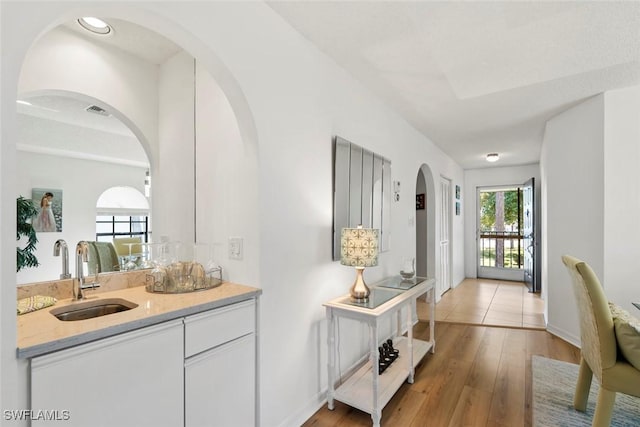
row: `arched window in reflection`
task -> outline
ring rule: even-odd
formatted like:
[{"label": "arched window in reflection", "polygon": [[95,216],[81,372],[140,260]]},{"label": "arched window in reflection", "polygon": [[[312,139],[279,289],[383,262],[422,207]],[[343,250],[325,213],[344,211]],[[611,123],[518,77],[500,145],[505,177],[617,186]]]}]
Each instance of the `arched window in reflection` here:
[{"label": "arched window in reflection", "polygon": [[103,192],[96,203],[96,241],[113,242],[114,239],[123,237],[132,238],[139,237],[141,242],[147,243],[151,241],[151,225],[149,219],[149,204],[147,198],[138,190],[132,187],[112,187]]}]

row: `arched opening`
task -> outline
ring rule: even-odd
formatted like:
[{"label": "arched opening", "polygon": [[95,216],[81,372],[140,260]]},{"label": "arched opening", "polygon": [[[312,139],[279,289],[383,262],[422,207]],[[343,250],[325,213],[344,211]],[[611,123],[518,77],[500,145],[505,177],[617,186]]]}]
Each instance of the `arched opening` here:
[{"label": "arched opening", "polygon": [[428,165],[424,164],[418,169],[416,181],[416,275],[424,277],[436,277],[436,260],[435,256],[436,252],[435,222],[435,186],[432,173]]},{"label": "arched opening", "polygon": [[139,191],[132,187],[119,186],[109,188],[102,193],[97,200],[96,207],[97,214],[102,215],[112,214],[129,215],[148,215],[149,211],[149,204],[145,196]]},{"label": "arched opening", "polygon": [[[2,106],[0,113],[2,125],[1,172],[3,185],[2,216],[6,219],[15,217],[15,199],[20,165],[17,161],[16,145],[17,139],[16,101],[21,94],[42,89],[74,90],[61,84],[26,88],[21,86],[22,74],[32,48],[49,30],[78,17],[87,15],[117,17],[134,22],[169,38],[189,52],[216,81],[228,104],[236,123],[239,143],[246,154],[241,168],[237,159],[230,160],[221,156],[232,167],[243,174],[242,189],[231,178],[229,193],[233,196],[243,193],[242,206],[233,203],[225,207],[226,211],[236,213],[231,229],[244,236],[247,250],[243,261],[227,268],[225,276],[241,283],[258,283],[260,236],[258,230],[242,224],[259,224],[257,209],[258,194],[257,161],[257,134],[253,117],[242,90],[236,79],[217,56],[211,46],[212,42],[204,42],[201,35],[194,35],[187,19],[173,16],[167,8],[139,3],[134,6],[119,2],[83,4],[51,3],[32,14],[33,7],[25,2],[17,2],[2,6],[3,17]],[[16,299],[15,248],[13,241],[16,231],[15,221],[3,221],[2,275],[4,310],[2,310],[2,350],[3,369],[2,384],[6,406],[14,408],[29,408],[27,372],[28,362],[16,358],[16,326],[15,303]],[[76,91],[104,101],[129,117],[133,117],[123,106],[110,101],[108,97],[81,90]],[[154,188],[158,188],[155,178],[170,171],[159,169],[152,154],[151,169],[154,173]],[[135,87],[116,90],[104,87],[106,94],[122,94]],[[149,126],[142,121],[133,120],[146,136]],[[169,190],[177,199],[192,189]],[[209,197],[221,206],[229,201],[223,197]],[[48,55],[68,67],[55,51]],[[80,67],[85,77],[93,74]],[[78,177],[76,185],[83,185],[82,177]],[[48,68],[41,68],[43,73],[49,72]],[[156,137],[149,137],[148,141],[155,141]]]},{"label": "arched opening", "polygon": [[[99,109],[106,110],[125,124],[140,142],[147,159],[143,172],[151,171],[154,181],[150,212],[158,213],[153,220],[158,239],[212,244],[219,248],[218,258],[224,253],[227,229],[241,228],[248,217],[257,216],[257,197],[238,200],[233,194],[257,194],[257,141],[254,123],[243,94],[235,80],[210,49],[174,23],[146,11],[114,5],[96,8],[90,15],[105,16],[123,28],[116,29],[115,34],[130,30],[152,35],[139,38],[146,41],[156,33],[168,38],[182,50],[165,55],[160,63],[137,57],[135,53],[118,51],[118,46],[107,46],[72,28],[78,16],[70,12],[46,28],[32,44],[22,65],[18,88],[19,100],[27,102],[34,97],[64,93],[74,98],[90,101]],[[228,216],[221,206],[248,213],[244,218]],[[56,238],[68,239],[70,245],[91,236],[69,236],[58,234]],[[236,179],[222,183],[219,177],[243,173]],[[31,283],[52,278],[19,279],[18,283]],[[252,240],[258,247],[258,236],[245,235]],[[92,179],[92,171],[87,171],[82,178]],[[248,169],[241,170],[232,166],[240,163]],[[205,145],[211,141],[221,141],[215,146]],[[138,185],[143,187],[145,179],[142,175]],[[91,217],[91,228],[95,228],[95,217]],[[41,245],[46,252],[49,245],[44,241]],[[72,209],[72,204],[65,204],[65,208]]]}]

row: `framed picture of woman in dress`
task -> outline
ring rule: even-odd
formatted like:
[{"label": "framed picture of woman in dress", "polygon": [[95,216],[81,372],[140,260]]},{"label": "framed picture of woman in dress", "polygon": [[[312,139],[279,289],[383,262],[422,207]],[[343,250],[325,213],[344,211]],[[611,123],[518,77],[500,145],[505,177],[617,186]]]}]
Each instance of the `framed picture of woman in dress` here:
[{"label": "framed picture of woman in dress", "polygon": [[39,212],[32,218],[32,225],[36,232],[62,232],[62,190],[52,189],[42,189],[34,188],[32,191],[32,199]]}]

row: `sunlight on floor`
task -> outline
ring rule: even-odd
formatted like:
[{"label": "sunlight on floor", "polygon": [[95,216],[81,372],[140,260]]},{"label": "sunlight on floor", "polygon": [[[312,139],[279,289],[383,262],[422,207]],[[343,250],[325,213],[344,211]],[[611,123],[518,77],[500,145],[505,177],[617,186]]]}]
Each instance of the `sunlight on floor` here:
[{"label": "sunlight on floor", "polygon": [[[436,321],[472,324],[539,329],[545,329],[543,313],[544,303],[539,294],[529,293],[524,283],[482,279],[465,279],[460,285],[445,293],[436,305]],[[425,303],[424,299],[420,299],[417,304],[418,319],[423,320],[429,320],[429,306]]]}]

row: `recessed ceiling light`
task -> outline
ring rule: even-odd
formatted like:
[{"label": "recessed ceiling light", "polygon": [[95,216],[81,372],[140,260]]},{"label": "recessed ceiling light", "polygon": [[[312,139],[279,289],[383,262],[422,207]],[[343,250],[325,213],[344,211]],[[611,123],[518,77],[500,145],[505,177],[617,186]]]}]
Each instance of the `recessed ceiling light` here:
[{"label": "recessed ceiling light", "polygon": [[104,35],[111,33],[111,27],[104,21],[98,18],[92,17],[83,17],[76,20],[80,25],[87,30],[94,33]]},{"label": "recessed ceiling light", "polygon": [[497,153],[489,153],[488,155],[487,153],[486,160],[489,162],[495,162],[499,160],[499,154]]}]

